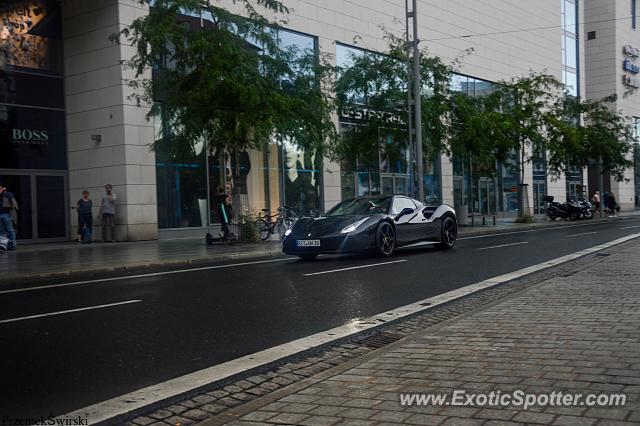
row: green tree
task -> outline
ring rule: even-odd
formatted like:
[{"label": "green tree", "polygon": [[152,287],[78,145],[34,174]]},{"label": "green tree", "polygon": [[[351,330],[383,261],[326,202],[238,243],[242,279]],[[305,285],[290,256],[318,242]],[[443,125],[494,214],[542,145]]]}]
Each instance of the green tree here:
[{"label": "green tree", "polygon": [[624,180],[624,171],[633,165],[632,161],[628,159],[628,155],[632,148],[634,140],[632,130],[626,118],[619,112],[614,109],[616,94],[597,100],[583,100],[579,98],[567,97],[558,102],[548,124],[548,165],[550,173],[557,174],[565,172],[571,167],[578,167],[583,168],[596,165],[601,168],[601,173],[609,173],[618,181]]},{"label": "green tree", "polygon": [[[111,39],[132,45],[136,53],[123,65],[134,72],[135,78],[127,81],[138,103],[150,106],[148,117],[159,116],[163,118],[162,136],[154,146],[175,156],[193,153],[194,147],[206,140],[211,151],[219,149],[233,151],[262,147],[276,136],[300,147],[322,153],[325,141],[337,137],[331,117],[334,102],[322,89],[332,77],[331,68],[314,52],[281,45],[279,23],[264,18],[263,13],[286,17],[288,9],[279,0],[238,0],[233,3],[242,8],[242,17],[223,8],[218,0],[156,0],[148,15],[138,18]],[[153,78],[146,77],[150,69],[154,69]],[[141,4],[148,5],[150,0],[139,0]]]},{"label": "green tree", "polygon": [[490,118],[491,131],[497,151],[504,153],[511,151],[517,153],[517,158],[515,166],[518,180],[518,217],[529,216],[530,212],[524,210],[526,193],[524,184],[525,172],[525,165],[533,160],[537,150],[543,149],[546,145],[546,129],[558,100],[559,96],[563,96],[562,91],[563,86],[555,77],[547,74],[538,74],[532,73],[527,76],[514,79],[497,85],[494,93],[489,96],[488,102],[492,111]]}]

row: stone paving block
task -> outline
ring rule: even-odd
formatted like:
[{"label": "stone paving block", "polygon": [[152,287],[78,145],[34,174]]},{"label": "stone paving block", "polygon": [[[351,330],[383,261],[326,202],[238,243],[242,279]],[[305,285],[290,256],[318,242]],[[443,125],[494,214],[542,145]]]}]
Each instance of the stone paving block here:
[{"label": "stone paving block", "polygon": [[161,420],[172,416],[174,414],[170,411],[166,410],[158,410],[149,414],[148,416],[152,418],[157,420]]},{"label": "stone paving block", "polygon": [[382,411],[369,418],[369,420],[377,422],[381,422],[384,424],[392,423],[396,423],[400,424],[404,422],[407,418],[412,416],[412,413],[395,411]]},{"label": "stone paving block", "polygon": [[226,410],[227,409],[224,405],[217,404],[211,403],[213,404],[205,404],[199,407],[202,410],[207,412],[211,414],[217,414],[222,412]]},{"label": "stone paving block", "polygon": [[462,418],[452,417],[448,417],[440,426],[478,426],[482,425],[485,421],[481,419]]},{"label": "stone paving block", "polygon": [[209,413],[203,410],[199,409],[192,409],[181,414],[181,417],[190,418],[188,419],[199,421],[204,420],[210,417]]},{"label": "stone paving block", "polygon": [[309,416],[305,414],[285,413],[281,413],[269,419],[269,423],[297,425],[305,419],[309,417]]},{"label": "stone paving block", "polygon": [[210,392],[207,392],[207,394],[217,399],[226,397],[226,396],[230,395],[229,392],[228,392],[221,389]]},{"label": "stone paving block", "polygon": [[241,420],[246,421],[264,422],[273,417],[277,415],[278,413],[270,411],[265,411],[259,410],[261,411],[255,411],[251,413],[245,415],[241,417]]},{"label": "stone paving block", "polygon": [[476,418],[492,420],[502,420],[504,421],[509,420],[514,417],[517,412],[513,410],[506,409],[488,408],[483,408],[473,415]]},{"label": "stone paving block", "polygon": [[170,411],[175,414],[179,414],[185,411],[187,411],[188,408],[182,405],[178,404],[174,404],[165,408],[167,409],[166,410]]},{"label": "stone paving block", "polygon": [[133,423],[143,426],[146,426],[152,423],[156,422],[156,419],[150,418],[145,416],[141,416],[132,420]]},{"label": "stone paving block", "polygon": [[340,417],[359,419],[365,420],[368,419],[374,415],[379,413],[379,411],[370,409],[360,408],[349,408],[340,413]]},{"label": "stone paving block", "polygon": [[415,425],[424,425],[437,426],[443,423],[448,417],[435,415],[425,414],[413,414],[402,422],[406,424]]},{"label": "stone paving block", "polygon": [[310,416],[298,423],[303,426],[331,426],[336,424],[343,420],[339,417],[317,416]]},{"label": "stone paving block", "polygon": [[559,415],[553,422],[553,425],[562,426],[590,426],[595,425],[597,419],[591,419],[583,417],[563,415]]},{"label": "stone paving block", "polygon": [[515,422],[528,423],[547,424],[551,423],[556,415],[554,414],[550,414],[534,412],[522,411],[515,415],[511,420]]},{"label": "stone paving block", "polygon": [[164,418],[164,422],[173,426],[180,426],[194,424],[195,422],[194,420],[180,416],[173,416],[165,419]]},{"label": "stone paving block", "polygon": [[347,410],[347,408],[338,406],[328,406],[322,405],[324,406],[319,406],[310,410],[307,414],[321,416],[328,416],[330,417],[335,416],[339,416],[339,414]]},{"label": "stone paving block", "polygon": [[587,417],[592,417],[602,419],[624,420],[630,413],[630,410],[622,408],[623,409],[611,408],[589,408],[584,415]]},{"label": "stone paving block", "polygon": [[210,403],[216,400],[216,398],[210,395],[206,394],[201,394],[190,399],[200,404],[205,404]]}]

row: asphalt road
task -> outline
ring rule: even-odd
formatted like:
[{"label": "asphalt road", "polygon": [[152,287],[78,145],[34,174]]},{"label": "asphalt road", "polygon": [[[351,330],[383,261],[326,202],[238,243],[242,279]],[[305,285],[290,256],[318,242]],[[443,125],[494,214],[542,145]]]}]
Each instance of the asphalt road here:
[{"label": "asphalt road", "polygon": [[[401,306],[499,275],[514,271],[628,235],[640,232],[640,218],[622,221],[461,239],[452,251],[440,251],[429,246],[400,250],[390,259],[326,256],[309,263],[287,258],[214,269],[111,281],[99,281],[75,285],[6,293],[7,288],[0,288],[0,346],[2,350],[0,404],[0,415],[21,416],[58,415],[157,383]],[[371,266],[388,261],[406,261]]]}]

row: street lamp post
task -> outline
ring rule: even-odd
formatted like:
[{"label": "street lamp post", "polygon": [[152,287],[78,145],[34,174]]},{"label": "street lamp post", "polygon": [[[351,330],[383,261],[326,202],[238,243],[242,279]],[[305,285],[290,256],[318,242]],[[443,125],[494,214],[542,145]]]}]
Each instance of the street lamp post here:
[{"label": "street lamp post", "polygon": [[[417,6],[417,0],[411,0],[412,4],[411,11],[409,11],[409,0],[405,0],[406,14],[406,23],[408,48],[408,86],[410,88],[408,96],[409,100],[409,120],[411,144],[411,163],[414,181],[414,192],[417,199],[423,202],[425,201],[423,173],[423,169],[424,165],[422,147],[422,123],[421,100],[420,57],[420,53],[418,33]],[[411,38],[409,32],[410,28],[413,33]]]}]

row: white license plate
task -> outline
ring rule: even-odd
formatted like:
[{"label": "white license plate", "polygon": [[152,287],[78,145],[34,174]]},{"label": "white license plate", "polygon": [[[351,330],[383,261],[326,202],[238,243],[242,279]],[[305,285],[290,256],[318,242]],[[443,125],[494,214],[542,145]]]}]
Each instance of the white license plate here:
[{"label": "white license plate", "polygon": [[297,246],[300,247],[320,247],[320,240],[297,240]]}]

